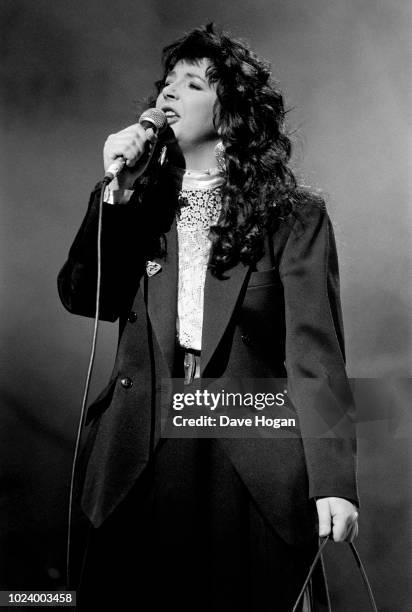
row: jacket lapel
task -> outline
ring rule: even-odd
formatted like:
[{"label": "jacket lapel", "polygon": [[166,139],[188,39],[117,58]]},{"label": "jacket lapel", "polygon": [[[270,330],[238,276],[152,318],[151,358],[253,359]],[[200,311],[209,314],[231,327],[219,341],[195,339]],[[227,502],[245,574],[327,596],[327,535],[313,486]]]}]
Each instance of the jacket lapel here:
[{"label": "jacket lapel", "polygon": [[160,264],[161,269],[151,276],[145,271],[140,282],[140,288],[144,295],[151,324],[164,358],[172,375],[175,349],[177,304],[177,243],[176,220],[173,219],[170,229],[165,235],[167,242],[167,255],[165,259],[153,260]]},{"label": "jacket lapel", "polygon": [[247,276],[249,276],[251,271],[251,266],[245,266],[240,262],[236,266],[225,272],[224,276],[229,278],[222,280],[215,278],[208,268],[206,276],[204,295],[204,304],[202,334],[201,369],[201,376],[205,377],[205,372],[211,360],[228,325]]},{"label": "jacket lapel", "polygon": [[[147,301],[147,309],[151,324],[161,350],[171,375],[173,371],[173,365],[175,352],[177,304],[178,268],[178,253],[176,220],[174,217],[170,230],[166,233],[167,245],[167,255],[166,260],[158,259],[161,269],[150,277],[145,273],[140,282],[140,287]],[[201,375],[205,377],[205,372],[229,323],[246,278],[251,273],[251,266],[245,266],[240,263],[223,274],[226,278],[222,280],[216,279],[207,268],[205,283],[202,337]],[[147,283],[147,291],[144,290]],[[209,262],[212,255],[211,251]]]}]

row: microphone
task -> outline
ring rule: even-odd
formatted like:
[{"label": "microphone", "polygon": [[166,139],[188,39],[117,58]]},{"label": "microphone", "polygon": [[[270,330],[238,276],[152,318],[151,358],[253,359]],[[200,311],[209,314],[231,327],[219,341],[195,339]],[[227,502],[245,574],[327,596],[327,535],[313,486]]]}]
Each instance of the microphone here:
[{"label": "microphone", "polygon": [[[143,126],[145,130],[152,129],[155,134],[160,134],[167,127],[167,119],[165,114],[162,110],[155,108],[150,108],[142,113],[139,119],[139,124]],[[126,162],[124,157],[120,156],[111,163],[105,174],[103,181],[107,183],[111,181],[121,172]]]}]

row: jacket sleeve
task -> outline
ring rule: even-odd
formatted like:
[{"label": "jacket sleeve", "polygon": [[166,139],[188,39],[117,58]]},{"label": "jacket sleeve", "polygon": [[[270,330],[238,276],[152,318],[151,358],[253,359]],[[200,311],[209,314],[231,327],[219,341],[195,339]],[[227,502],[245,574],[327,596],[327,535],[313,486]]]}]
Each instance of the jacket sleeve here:
[{"label": "jacket sleeve", "polygon": [[359,505],[356,478],[356,436],[353,400],[345,369],[344,339],[339,289],[339,277],[337,253],[332,225],[324,204],[308,202],[302,205],[297,214],[297,219],[290,233],[281,258],[279,270],[284,289],[286,332],[286,366],[290,398],[297,412],[300,424],[309,480],[309,497],[333,496],[347,498]]},{"label": "jacket sleeve", "polygon": [[[135,293],[143,270],[143,244],[139,237],[141,230],[138,225],[137,202],[133,196],[129,204],[113,205],[103,203],[101,247],[101,262],[102,272],[100,302],[100,320],[115,321]],[[58,276],[58,289],[60,298],[64,306],[72,313],[91,317],[95,316],[97,273],[97,247],[98,207],[101,188],[100,182],[90,196],[88,210],[69,252],[68,258]]]}]

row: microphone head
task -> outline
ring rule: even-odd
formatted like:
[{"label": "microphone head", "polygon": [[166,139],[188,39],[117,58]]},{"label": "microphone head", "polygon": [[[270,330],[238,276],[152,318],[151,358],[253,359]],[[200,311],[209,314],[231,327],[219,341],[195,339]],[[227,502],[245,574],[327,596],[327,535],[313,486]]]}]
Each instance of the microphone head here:
[{"label": "microphone head", "polygon": [[147,130],[150,126],[154,131],[155,133],[159,134],[166,128],[167,124],[167,119],[165,114],[162,110],[155,108],[150,108],[142,113],[139,119],[139,123]]}]

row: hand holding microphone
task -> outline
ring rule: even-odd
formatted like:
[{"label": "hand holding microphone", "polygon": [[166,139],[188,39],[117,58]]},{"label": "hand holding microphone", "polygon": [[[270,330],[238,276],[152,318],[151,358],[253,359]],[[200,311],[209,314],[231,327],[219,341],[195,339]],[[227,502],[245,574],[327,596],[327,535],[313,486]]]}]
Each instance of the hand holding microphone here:
[{"label": "hand holding microphone", "polygon": [[136,180],[146,169],[151,159],[159,135],[167,125],[166,115],[160,109],[152,108],[144,112],[139,119],[139,123],[131,125],[117,133],[109,135],[105,143],[103,153],[105,173],[105,179],[109,182],[114,179],[118,182],[115,188],[124,189],[130,189]]}]

